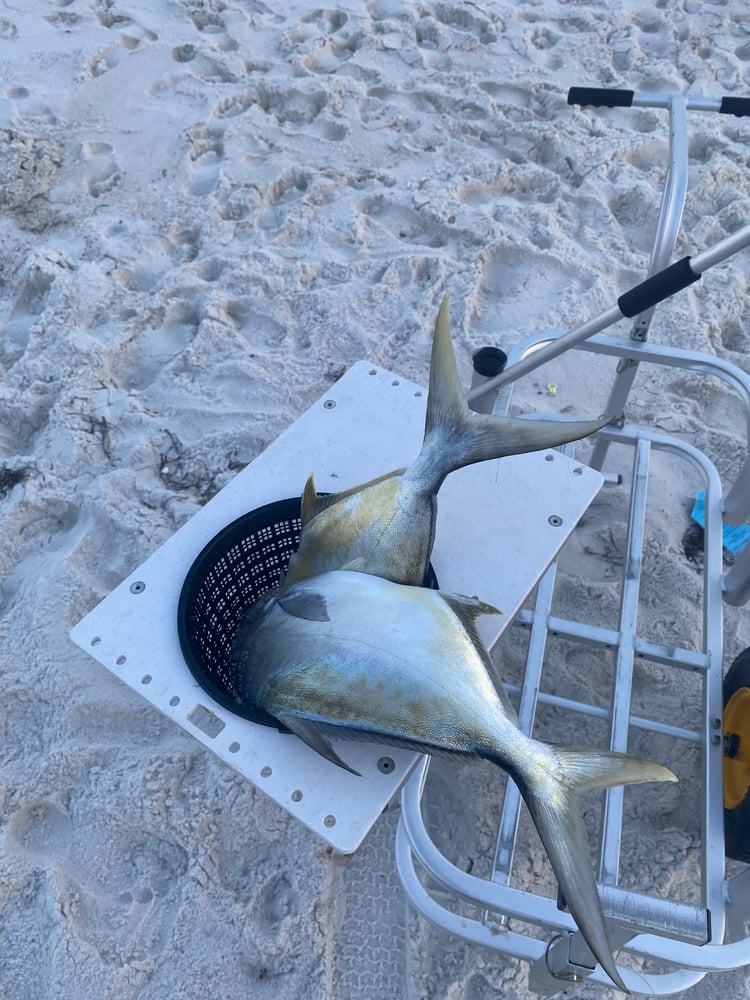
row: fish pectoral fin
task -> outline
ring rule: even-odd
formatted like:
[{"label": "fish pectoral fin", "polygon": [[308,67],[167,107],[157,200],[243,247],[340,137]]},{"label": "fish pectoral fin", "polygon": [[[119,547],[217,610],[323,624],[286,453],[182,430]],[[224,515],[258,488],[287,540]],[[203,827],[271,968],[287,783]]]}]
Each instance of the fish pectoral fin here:
[{"label": "fish pectoral fin", "polygon": [[315,723],[300,718],[296,716],[277,715],[278,720],[310,747],[314,751],[329,761],[356,776],[361,777],[361,773],[357,771],[344,762],[334,750],[330,741],[318,728]]},{"label": "fish pectoral fin", "polygon": [[293,584],[289,591],[283,592],[277,596],[278,603],[286,613],[293,617],[310,621],[326,622],[330,621],[324,596],[320,593],[308,590],[296,590]]}]

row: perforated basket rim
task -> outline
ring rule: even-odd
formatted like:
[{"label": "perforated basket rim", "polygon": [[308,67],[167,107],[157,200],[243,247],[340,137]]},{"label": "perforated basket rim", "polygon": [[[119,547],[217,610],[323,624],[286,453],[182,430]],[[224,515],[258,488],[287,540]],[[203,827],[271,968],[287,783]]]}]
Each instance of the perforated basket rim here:
[{"label": "perforated basket rim", "polygon": [[239,704],[208,677],[203,666],[191,645],[188,627],[189,616],[198,591],[208,573],[224,555],[238,543],[264,527],[268,527],[286,520],[299,519],[301,514],[301,497],[292,497],[271,502],[244,514],[228,524],[205,545],[193,562],[185,577],[180,593],[177,612],[177,626],[179,642],[184,659],[196,682],[220,705],[234,714],[252,721],[275,728],[283,732],[289,731],[265,711]]}]

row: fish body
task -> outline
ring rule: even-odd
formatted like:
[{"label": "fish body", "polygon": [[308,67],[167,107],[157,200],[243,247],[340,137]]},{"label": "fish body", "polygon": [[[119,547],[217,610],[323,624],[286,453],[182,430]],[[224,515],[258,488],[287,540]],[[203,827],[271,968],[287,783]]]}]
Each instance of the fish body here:
[{"label": "fish body", "polygon": [[230,659],[235,698],[267,711],[324,757],[351,771],[332,744],[331,739],[356,739],[406,747],[430,754],[489,759],[509,773],[518,785],[533,818],[571,912],[597,960],[621,989],[626,990],[614,963],[590,860],[580,804],[581,794],[631,782],[676,780],[672,773],[658,764],[628,755],[571,747],[554,747],[525,736],[517,727],[515,712],[504,691],[495,688],[489,668],[489,657],[475,629],[476,618],[498,611],[475,599],[394,583],[372,575],[355,572],[334,571],[271,593],[247,611],[240,624]]},{"label": "fish body", "polygon": [[458,468],[486,460],[553,447],[584,437],[603,426],[608,420],[582,421],[529,420],[474,413],[466,404],[458,373],[449,330],[448,299],[445,295],[438,314],[432,352],[423,449],[409,466],[341,493],[320,497],[316,494],[313,476],[309,478],[302,496],[302,528],[298,552],[293,555],[282,584],[290,584],[356,563],[359,570],[402,584],[421,585],[425,578],[433,545],[437,510],[437,493],[446,476]]}]

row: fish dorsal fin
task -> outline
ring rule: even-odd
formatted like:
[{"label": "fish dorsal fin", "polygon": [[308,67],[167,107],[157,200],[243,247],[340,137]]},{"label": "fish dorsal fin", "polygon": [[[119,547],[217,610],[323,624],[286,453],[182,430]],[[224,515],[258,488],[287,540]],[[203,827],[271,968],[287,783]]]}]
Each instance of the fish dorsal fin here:
[{"label": "fish dorsal fin", "polygon": [[301,499],[301,519],[303,527],[314,517],[317,512],[317,496],[314,479],[314,473],[310,473],[304,487]]},{"label": "fish dorsal fin", "polygon": [[345,494],[335,493],[321,496],[317,494],[314,479],[314,473],[311,473],[305,484],[301,500],[301,519],[303,528],[319,514],[337,502]]},{"label": "fish dorsal fin", "polygon": [[439,591],[440,595],[456,616],[464,628],[491,680],[508,718],[517,723],[517,713],[508,695],[497,667],[492,660],[476,628],[476,620],[484,615],[503,614],[500,610],[474,597]]},{"label": "fish dorsal fin", "polygon": [[354,775],[361,777],[361,773],[357,771],[343,761],[334,750],[329,739],[322,733],[315,723],[294,716],[279,714],[276,718],[293,733],[309,746],[313,750],[326,759]]},{"label": "fish dorsal fin", "polygon": [[306,589],[298,589],[293,585],[289,590],[278,595],[277,600],[279,604],[286,613],[293,617],[311,621],[325,622],[330,621],[324,596],[320,593]]},{"label": "fish dorsal fin", "polygon": [[450,331],[449,306],[449,297],[446,292],[441,302],[435,327],[431,357],[425,433],[425,437],[435,428],[455,420],[455,414],[469,414],[458,372]]},{"label": "fish dorsal fin", "polygon": [[393,477],[400,475],[404,472],[404,467],[389,472],[370,481],[342,491],[330,494],[318,495],[315,486],[313,472],[308,478],[303,491],[301,503],[301,514],[302,526],[304,527],[318,515],[340,501],[345,500],[357,494],[367,487],[373,486]]}]

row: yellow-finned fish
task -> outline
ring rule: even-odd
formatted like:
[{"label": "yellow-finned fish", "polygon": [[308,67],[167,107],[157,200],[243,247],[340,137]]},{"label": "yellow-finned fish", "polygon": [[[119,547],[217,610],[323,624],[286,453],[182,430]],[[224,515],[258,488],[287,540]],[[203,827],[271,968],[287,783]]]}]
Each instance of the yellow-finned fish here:
[{"label": "yellow-finned fish", "polygon": [[554,747],[522,735],[504,689],[497,690],[491,678],[489,657],[474,626],[477,616],[499,612],[480,601],[418,587],[404,586],[361,572],[334,571],[271,593],[244,612],[230,657],[234,698],[269,713],[321,755],[351,771],[332,745],[331,739],[355,739],[407,747],[430,754],[487,758],[508,772],[517,783],[537,827],[569,909],[597,960],[619,988],[627,992],[614,961],[590,860],[580,801],[583,794],[626,783],[678,780],[668,769],[642,758],[580,747]]},{"label": "yellow-finned fish", "polygon": [[447,474],[461,467],[486,460],[553,447],[584,437],[603,426],[608,420],[579,421],[522,419],[474,413],[466,404],[458,374],[449,329],[448,296],[444,296],[436,322],[431,361],[425,433],[421,451],[411,465],[344,492],[318,498],[312,474],[308,480],[302,496],[302,530],[298,552],[293,555],[282,584],[289,584],[356,563],[359,570],[399,583],[417,585],[424,583],[434,540],[438,491]]}]

